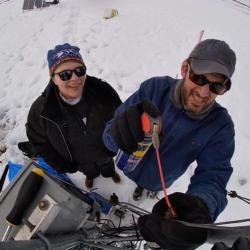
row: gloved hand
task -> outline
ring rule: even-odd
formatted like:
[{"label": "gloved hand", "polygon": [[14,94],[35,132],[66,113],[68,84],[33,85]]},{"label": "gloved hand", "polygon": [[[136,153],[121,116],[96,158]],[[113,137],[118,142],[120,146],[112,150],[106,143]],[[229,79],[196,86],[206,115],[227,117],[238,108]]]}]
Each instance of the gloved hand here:
[{"label": "gloved hand", "polygon": [[144,137],[144,133],[142,129],[141,120],[141,116],[143,112],[147,113],[151,116],[155,118],[160,116],[160,112],[156,106],[152,102],[145,100],[141,102],[136,104],[129,107],[114,118],[110,130],[110,134],[118,147],[126,153],[130,154],[136,151],[138,147],[138,142],[143,141]]},{"label": "gloved hand", "polygon": [[[188,194],[177,192],[170,195],[169,196],[170,201],[175,211],[177,216],[175,219],[176,219],[192,223],[211,223],[212,221],[211,217],[210,216],[209,211],[206,205],[202,199]],[[152,210],[152,213],[158,214],[165,217],[169,210],[166,203],[164,198],[155,204]]]},{"label": "gloved hand", "polygon": [[161,248],[169,250],[192,250],[203,244],[206,240],[207,236],[207,230],[202,228],[194,227],[186,225],[179,221],[172,219],[166,219],[158,214],[151,214],[142,216],[138,220],[138,226],[141,234],[146,241],[150,242],[154,242],[158,244]]},{"label": "gloved hand", "polygon": [[74,164],[70,165],[66,172],[69,173],[74,173],[78,171],[78,166],[76,165],[72,165]]},{"label": "gloved hand", "polygon": [[219,242],[214,245],[211,250],[249,250],[250,248],[250,240],[248,238],[244,237],[241,237],[237,239],[234,243],[232,247],[225,246],[227,245],[222,242]]},{"label": "gloved hand", "polygon": [[95,162],[98,167],[99,168],[101,173],[103,177],[112,177],[114,175],[115,171],[115,167],[113,158],[107,157],[105,158],[99,159]]},{"label": "gloved hand", "polygon": [[196,197],[186,194],[177,192],[170,195],[169,196],[170,201],[176,213],[177,217],[173,218],[169,218],[169,209],[166,203],[164,198],[155,204],[150,215],[141,216],[138,221],[138,226],[143,238],[147,241],[155,242],[163,248],[165,249],[174,250],[180,249],[181,250],[189,250],[194,249],[205,242],[207,235],[206,229],[197,228],[197,227],[188,226],[176,220],[180,220],[192,223],[208,223],[212,222],[208,209],[205,204],[200,198]]},{"label": "gloved hand", "polygon": [[18,148],[22,151],[24,155],[29,157],[30,158],[34,158],[38,156],[34,148],[30,142],[31,141],[26,141],[24,142],[19,142],[18,144]]}]

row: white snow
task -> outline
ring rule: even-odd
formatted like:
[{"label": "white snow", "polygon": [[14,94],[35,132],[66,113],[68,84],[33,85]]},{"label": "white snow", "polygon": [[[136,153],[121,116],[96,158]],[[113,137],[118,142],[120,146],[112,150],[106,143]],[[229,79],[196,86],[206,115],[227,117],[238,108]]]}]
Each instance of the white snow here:
[{"label": "white snow", "polygon": [[[40,94],[48,83],[49,79],[46,56],[48,50],[59,44],[67,42],[79,46],[88,70],[88,74],[104,79],[112,85],[118,92],[123,100],[136,90],[142,81],[153,76],[168,75],[175,77],[180,74],[180,65],[198,41],[198,37],[201,30],[205,31],[203,39],[212,38],[224,40],[235,50],[237,57],[236,71],[232,79],[232,90],[217,100],[226,107],[234,120],[236,133],[236,150],[232,161],[234,172],[228,184],[228,190],[236,190],[240,196],[250,197],[250,135],[249,80],[250,66],[249,62],[250,50],[250,8],[234,1],[226,0],[213,0],[209,1],[195,0],[96,0],[63,0],[57,5],[31,11],[22,11],[23,2],[19,0],[0,1],[0,97],[0,145],[7,145],[7,151],[0,157],[2,161],[0,173],[8,160],[18,163],[24,162],[24,157],[17,147],[17,143],[26,140],[25,125],[30,105]],[[96,191],[108,198],[114,190],[119,196],[120,200],[133,202],[131,197],[135,184],[122,174],[122,184],[113,184],[111,180],[100,177],[95,181]],[[249,218],[249,205],[237,200],[230,199],[227,207],[216,221],[220,221]],[[177,191],[185,192],[195,165],[192,165],[185,175],[174,184],[167,192],[171,193]],[[102,18],[106,8],[118,9],[118,16],[110,19]],[[84,176],[79,172],[71,176],[78,186],[84,188]],[[136,204],[149,210],[156,201],[148,199]],[[204,245],[198,249],[211,249],[210,245]],[[250,0],[244,0],[243,3],[250,6]]]}]

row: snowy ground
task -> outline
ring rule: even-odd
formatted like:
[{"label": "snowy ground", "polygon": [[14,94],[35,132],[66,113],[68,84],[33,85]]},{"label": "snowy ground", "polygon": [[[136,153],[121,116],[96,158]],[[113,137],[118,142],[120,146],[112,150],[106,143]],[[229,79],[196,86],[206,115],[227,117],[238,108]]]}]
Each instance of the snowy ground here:
[{"label": "snowy ground", "polygon": [[[250,51],[250,8],[235,1],[225,0],[213,0],[209,1],[195,0],[125,0],[61,0],[59,5],[46,8],[22,12],[22,1],[10,0],[5,2],[0,0],[0,87],[0,145],[7,145],[7,150],[0,158],[3,167],[7,159],[19,163],[24,161],[23,155],[17,150],[17,143],[26,139],[25,126],[28,111],[31,104],[44,89],[49,79],[46,57],[47,51],[56,45],[68,42],[79,46],[88,69],[88,74],[102,78],[111,84],[118,92],[123,100],[137,89],[141,81],[153,76],[164,75],[179,76],[180,65],[198,41],[198,36],[201,30],[205,31],[204,38],[214,38],[225,40],[235,50],[237,57],[237,63],[231,91],[224,96],[218,98],[219,102],[227,107],[235,123],[236,135],[236,150],[233,159],[234,173],[228,185],[228,190],[236,190],[239,195],[250,197],[250,133],[249,84],[248,75],[250,71],[249,59]],[[114,191],[119,194],[120,200],[132,202],[131,194],[135,185],[123,175],[122,185],[115,185],[109,179],[98,178],[95,184],[98,192],[108,197]],[[237,200],[229,199],[229,204],[217,221],[221,221],[245,218],[249,217],[249,205]],[[170,188],[169,192],[180,191],[185,192],[195,164]],[[103,15],[106,8],[116,8],[120,14],[116,17],[108,20],[103,19]],[[84,187],[84,178],[79,172],[70,176],[79,186]],[[143,200],[139,205],[149,210],[157,200]],[[250,6],[250,0],[245,0],[241,2]],[[211,249],[207,244],[199,249]]]}]

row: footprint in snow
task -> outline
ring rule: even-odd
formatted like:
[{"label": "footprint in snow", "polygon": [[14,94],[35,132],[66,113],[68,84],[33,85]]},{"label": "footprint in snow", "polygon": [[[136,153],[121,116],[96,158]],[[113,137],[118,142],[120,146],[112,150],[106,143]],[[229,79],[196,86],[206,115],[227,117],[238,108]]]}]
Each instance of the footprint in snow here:
[{"label": "footprint in snow", "polygon": [[248,182],[249,181],[245,178],[239,178],[238,181],[241,186],[243,186],[247,184]]}]

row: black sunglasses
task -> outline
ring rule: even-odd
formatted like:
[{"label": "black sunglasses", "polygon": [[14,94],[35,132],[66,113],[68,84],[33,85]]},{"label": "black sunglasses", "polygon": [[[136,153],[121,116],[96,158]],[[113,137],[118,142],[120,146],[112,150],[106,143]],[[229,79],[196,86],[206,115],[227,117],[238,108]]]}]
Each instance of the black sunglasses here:
[{"label": "black sunglasses", "polygon": [[73,74],[73,71],[77,77],[80,77],[85,75],[86,73],[86,67],[82,66],[79,66],[74,69],[72,70],[64,70],[60,72],[56,73],[54,73],[53,72],[52,77],[57,74],[57,76],[58,74],[60,78],[63,82],[64,81],[70,80]]},{"label": "black sunglasses", "polygon": [[200,86],[203,86],[207,84],[209,85],[209,90],[214,93],[218,95],[222,95],[227,91],[230,89],[231,83],[230,79],[226,78],[223,83],[219,82],[210,82],[205,75],[201,75],[195,74],[191,67],[190,63],[189,65],[189,79],[194,83]]}]

